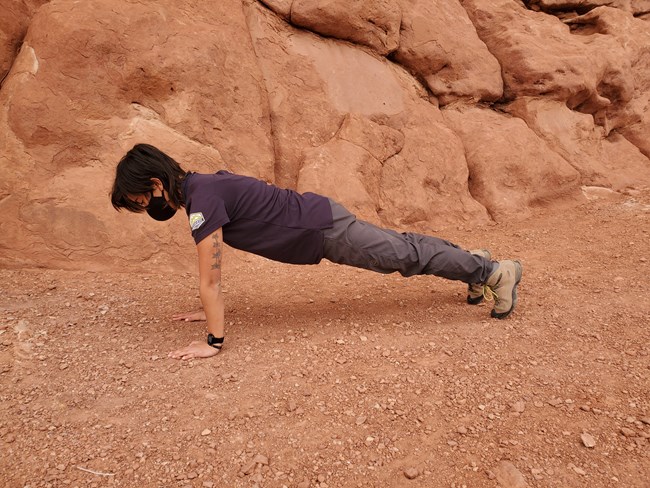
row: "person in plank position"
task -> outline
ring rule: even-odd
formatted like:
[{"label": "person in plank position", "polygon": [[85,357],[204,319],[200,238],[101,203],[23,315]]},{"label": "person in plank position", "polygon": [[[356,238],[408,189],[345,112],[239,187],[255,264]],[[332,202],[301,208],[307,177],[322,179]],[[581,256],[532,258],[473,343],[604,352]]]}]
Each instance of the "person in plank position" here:
[{"label": "person in plank position", "polygon": [[516,260],[492,261],[488,250],[465,251],[455,244],[439,238],[410,232],[399,233],[358,219],[340,204],[324,196],[309,192],[301,194],[289,189],[283,189],[254,178],[235,174],[222,170],[212,174],[202,174],[184,170],[174,159],[151,145],[137,144],[118,162],[111,198],[113,207],[139,213],[146,211],[154,220],[165,221],[174,216],[178,209],[185,208],[198,253],[200,298],[204,310],[173,316],[178,320],[207,320],[208,341],[194,341],[186,347],[171,352],[169,356],[177,359],[206,358],[218,355],[224,342],[224,298],[221,289],[222,243],[280,262],[300,265],[317,264],[324,258],[330,261],[383,273],[398,272],[406,277],[417,275],[433,275],[468,284],[467,303],[480,304],[484,296],[495,297],[491,317],[503,319],[511,314],[517,304],[517,288],[522,276],[522,265]]}]

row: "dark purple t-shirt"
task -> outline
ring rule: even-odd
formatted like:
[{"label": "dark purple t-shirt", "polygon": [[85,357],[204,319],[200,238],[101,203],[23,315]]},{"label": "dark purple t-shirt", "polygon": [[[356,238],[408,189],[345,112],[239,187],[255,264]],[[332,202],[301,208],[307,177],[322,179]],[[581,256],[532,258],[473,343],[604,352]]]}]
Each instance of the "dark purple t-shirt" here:
[{"label": "dark purple t-shirt", "polygon": [[263,256],[270,259],[290,264],[318,264],[323,256],[323,229],[332,228],[332,213],[328,198],[312,193],[300,194],[292,190],[282,189],[251,177],[236,175],[222,170],[214,174],[189,173],[183,184],[183,194],[193,236],[197,244],[222,226],[224,242],[235,248]]}]

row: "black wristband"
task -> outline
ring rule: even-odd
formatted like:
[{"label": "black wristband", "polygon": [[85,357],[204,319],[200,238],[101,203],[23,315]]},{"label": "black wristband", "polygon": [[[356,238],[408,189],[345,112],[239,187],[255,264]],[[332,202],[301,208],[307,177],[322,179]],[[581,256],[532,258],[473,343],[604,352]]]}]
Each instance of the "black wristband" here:
[{"label": "black wristband", "polygon": [[224,337],[216,338],[213,334],[209,333],[207,337],[207,344],[216,349],[221,349],[223,345],[224,339]]}]

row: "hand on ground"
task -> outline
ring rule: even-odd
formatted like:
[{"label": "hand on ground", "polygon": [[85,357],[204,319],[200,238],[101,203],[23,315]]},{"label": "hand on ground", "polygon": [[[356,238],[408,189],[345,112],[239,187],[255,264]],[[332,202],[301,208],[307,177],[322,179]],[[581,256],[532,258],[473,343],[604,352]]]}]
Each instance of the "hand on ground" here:
[{"label": "hand on ground", "polygon": [[192,341],[189,346],[173,351],[168,354],[169,358],[184,360],[187,360],[195,358],[206,358],[214,356],[218,354],[220,350],[213,347],[202,341]]},{"label": "hand on ground", "polygon": [[206,316],[204,310],[199,310],[194,312],[190,312],[180,313],[173,315],[172,320],[185,321],[189,322],[192,321],[206,321]]}]

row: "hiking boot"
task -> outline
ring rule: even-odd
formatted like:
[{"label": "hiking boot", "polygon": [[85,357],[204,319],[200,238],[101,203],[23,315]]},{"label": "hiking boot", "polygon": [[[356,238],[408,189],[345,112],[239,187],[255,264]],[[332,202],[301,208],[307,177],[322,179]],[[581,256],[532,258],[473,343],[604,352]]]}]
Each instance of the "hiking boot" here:
[{"label": "hiking boot", "polygon": [[515,308],[517,301],[517,287],[522,277],[522,264],[518,261],[508,260],[498,261],[498,267],[490,276],[485,284],[486,292],[494,297],[495,303],[494,307],[491,312],[492,318],[502,319],[506,318]]},{"label": "hiking boot", "polygon": [[[476,305],[482,302],[484,298],[484,285],[480,283],[476,284],[469,284],[468,287],[467,303],[472,305]],[[485,249],[478,250],[474,250],[468,251],[472,254],[480,256],[488,260],[491,260],[491,255],[489,251]]]}]

